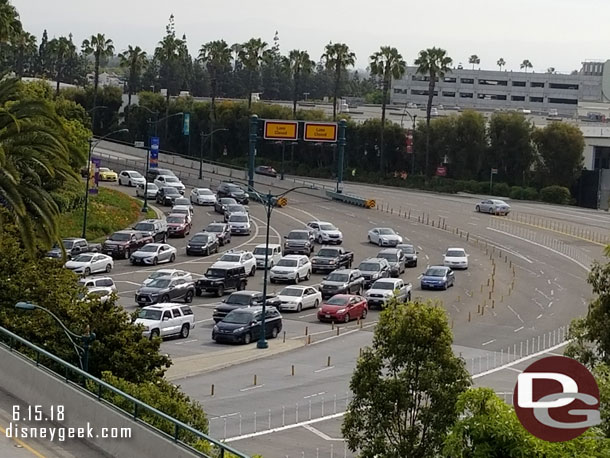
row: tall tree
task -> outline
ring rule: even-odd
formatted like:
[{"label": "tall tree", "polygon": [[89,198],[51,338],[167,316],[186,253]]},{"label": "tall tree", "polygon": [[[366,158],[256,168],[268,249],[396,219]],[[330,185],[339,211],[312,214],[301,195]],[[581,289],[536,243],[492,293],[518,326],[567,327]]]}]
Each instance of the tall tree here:
[{"label": "tall tree", "polygon": [[552,122],[546,126],[535,130],[532,137],[537,149],[540,161],[540,166],[544,185],[558,185],[571,187],[578,178],[583,168],[584,161],[583,154],[585,143],[583,134],[579,127],[561,122]]},{"label": "tall tree", "polygon": [[506,64],[505,60],[503,58],[499,58],[501,59],[498,59],[497,64],[500,69],[501,72],[502,70],[502,66],[503,68]]},{"label": "tall tree", "polygon": [[467,390],[471,382],[463,360],[455,356],[451,347],[453,339],[444,308],[435,305],[419,303],[398,304],[394,299],[382,313],[374,333],[372,347],[365,349],[359,359],[349,386],[354,394],[344,419],[342,431],[350,449],[368,457],[381,456],[388,458],[419,457],[436,457],[440,450],[447,432],[457,417],[456,402],[460,394]]},{"label": "tall tree", "polygon": [[13,41],[23,30],[19,15],[16,9],[9,0],[0,0],[0,43],[8,43]]},{"label": "tall tree", "polygon": [[33,76],[33,74],[37,50],[36,41],[36,37],[28,32],[23,31],[17,35],[14,40],[15,60],[15,72],[17,77],[20,78],[26,74]]},{"label": "tall tree", "polygon": [[62,36],[61,37],[52,39],[48,44],[48,53],[52,61],[56,83],[56,96],[59,96],[60,84],[64,80],[64,76],[68,60],[71,54],[76,53],[76,47],[69,38]]},{"label": "tall tree", "polygon": [[381,49],[370,56],[370,72],[372,76],[380,78],[382,82],[382,109],[380,139],[380,170],[383,175],[386,172],[384,150],[384,135],[386,116],[386,107],[388,99],[388,93],[391,85],[392,79],[400,79],[406,73],[406,63],[401,55],[396,48],[388,46],[382,46]]},{"label": "tall tree", "polygon": [[126,121],[129,115],[129,111],[131,104],[132,94],[136,92],[140,88],[139,84],[142,72],[148,63],[147,54],[138,46],[133,47],[129,45],[127,50],[120,54],[119,53],[120,66],[128,69],[129,74],[128,79],[128,102],[125,113]]},{"label": "tall tree", "polygon": [[533,68],[533,66],[531,62],[527,59],[524,59],[520,65],[520,69],[524,69],[527,74],[528,69]]},{"label": "tall tree", "polygon": [[474,54],[469,57],[469,63],[472,64],[473,71],[475,69],[475,65],[481,64],[480,63],[480,58],[475,54]]},{"label": "tall tree", "polygon": [[268,56],[267,43],[258,38],[252,38],[241,45],[241,48],[239,52],[239,59],[248,73],[247,86],[248,108],[251,108],[252,96],[252,91],[255,77],[258,78],[261,65]]},{"label": "tall tree", "polygon": [[[85,39],[82,44],[82,50],[85,55],[93,55],[94,59],[94,92],[93,107],[97,106],[97,100],[100,68],[100,64],[108,58],[112,57],[114,53],[114,47],[111,39],[106,39],[105,35],[99,33],[96,35],[92,35],[89,39]],[[92,122],[93,130],[95,130],[96,125],[95,121],[96,117],[96,110],[92,110]]]},{"label": "tall tree", "polygon": [[347,68],[354,65],[356,57],[355,53],[351,51],[347,45],[343,43],[330,43],[325,47],[325,51],[322,56],[326,69],[330,71],[334,74],[333,103],[333,120],[336,121],[337,109],[337,101],[341,91],[342,73],[346,72]]},{"label": "tall tree", "polygon": [[199,60],[205,65],[210,77],[211,99],[211,117],[214,122],[216,119],[216,107],[215,103],[219,88],[218,79],[231,65],[231,49],[224,40],[215,40],[202,45],[199,52]]},{"label": "tall tree", "polygon": [[311,73],[315,66],[315,62],[310,57],[307,51],[303,51],[295,49],[290,51],[288,56],[283,59],[284,65],[290,74],[292,79],[293,87],[292,102],[293,100],[293,118],[296,119],[296,112],[298,99],[303,77]]},{"label": "tall tree", "polygon": [[41,40],[38,50],[38,54],[36,66],[36,74],[44,78],[50,75],[52,71],[51,67],[50,58],[50,52],[48,44],[49,43],[47,30],[44,29]]},{"label": "tall tree", "polygon": [[449,57],[444,49],[434,47],[420,51],[418,58],[414,62],[418,66],[417,73],[428,76],[429,80],[428,99],[426,110],[426,143],[425,172],[426,176],[430,176],[429,163],[430,121],[432,104],[434,95],[434,91],[437,80],[443,77],[446,73],[451,71],[452,59]]}]

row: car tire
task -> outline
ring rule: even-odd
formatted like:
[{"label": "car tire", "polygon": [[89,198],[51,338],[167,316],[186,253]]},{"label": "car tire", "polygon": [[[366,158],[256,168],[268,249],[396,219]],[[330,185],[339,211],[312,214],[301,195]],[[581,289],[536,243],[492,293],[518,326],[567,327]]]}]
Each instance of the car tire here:
[{"label": "car tire", "polygon": [[131,187],[133,186],[131,180],[128,182],[128,186]]},{"label": "car tire", "polygon": [[278,334],[279,334],[279,330],[277,326],[274,326],[271,331],[270,338],[273,339],[277,338]]},{"label": "car tire", "polygon": [[380,248],[382,245],[381,238],[380,240],[379,238],[377,244]]},{"label": "car tire", "polygon": [[249,274],[249,276],[254,276],[256,271],[256,265],[254,265],[251,270]]},{"label": "car tire", "polygon": [[192,291],[188,291],[185,296],[184,298],[184,302],[187,303],[191,303],[193,299],[193,293]]},{"label": "car tire", "polygon": [[297,272],[294,279],[294,284],[297,285],[299,283],[300,279],[298,272]]},{"label": "car tire", "polygon": [[489,214],[493,214],[495,213],[493,208],[491,207],[490,206],[489,213]]},{"label": "car tire", "polygon": [[271,278],[270,279],[270,283],[274,283],[272,284],[276,283],[275,279]]},{"label": "car tire", "polygon": [[85,268],[84,272],[84,276],[87,277],[91,274],[91,269],[87,267],[88,268]]},{"label": "car tire", "polygon": [[314,303],[314,309],[317,309],[319,306],[319,301],[317,298]]},{"label": "car tire", "polygon": [[364,308],[362,312],[361,319],[365,319],[367,315],[368,312],[366,308]]},{"label": "car tire", "polygon": [[124,259],[129,259],[131,254],[131,252],[128,248],[127,250],[126,248],[125,255]]},{"label": "car tire", "polygon": [[224,288],[222,285],[218,287],[216,293],[217,297],[222,297],[224,294]]},{"label": "car tire", "polygon": [[343,322],[347,324],[348,322],[349,324],[350,318],[349,313],[346,313],[344,318],[343,321]]},{"label": "car tire", "polygon": [[310,279],[311,275],[311,271],[308,271],[305,278],[305,281],[308,281]]},{"label": "car tire", "polygon": [[318,244],[323,244],[323,239],[321,235],[319,235],[317,240]]},{"label": "car tire", "polygon": [[166,294],[162,296],[160,302],[162,303],[166,303],[170,301],[170,299],[169,295]]},{"label": "car tire", "polygon": [[196,288],[195,292],[196,296],[200,297],[202,294],[202,290],[198,288]]},{"label": "car tire", "polygon": [[209,256],[210,254],[210,250],[208,246],[206,249],[205,256]]},{"label": "car tire", "polygon": [[153,266],[156,266],[158,263],[158,259],[159,258],[155,257],[153,259]]},{"label": "car tire", "polygon": [[160,333],[158,329],[152,329],[150,333],[150,340],[151,340],[155,337],[159,337]]},{"label": "car tire", "polygon": [[411,293],[409,292],[406,297],[406,302],[411,302]]},{"label": "car tire", "polygon": [[245,344],[246,345],[251,343],[252,338],[251,333],[247,332],[249,333],[244,334],[243,338],[242,339],[243,344]]},{"label": "car tire", "polygon": [[448,282],[446,282],[443,286],[443,290],[447,290],[449,286]]},{"label": "car tire", "polygon": [[162,239],[162,243],[166,243],[167,241],[167,234],[164,234]]},{"label": "car tire", "polygon": [[172,263],[175,261],[175,254],[172,254],[170,258],[169,262]]},{"label": "car tire", "polygon": [[186,324],[183,324],[183,325],[180,332],[180,337],[184,339],[188,338],[188,337],[190,333],[190,325]]},{"label": "car tire", "polygon": [[246,286],[246,283],[242,281],[243,282],[239,282],[237,286],[237,290],[240,291],[245,290]]},{"label": "car tire", "polygon": [[478,204],[475,208],[476,213],[477,212],[480,212],[480,207]]},{"label": "car tire", "polygon": [[298,313],[302,312],[302,303],[300,303],[297,305],[297,309],[296,312]]},{"label": "car tire", "polygon": [[371,237],[369,236],[367,236],[368,242],[371,243],[372,243]]}]

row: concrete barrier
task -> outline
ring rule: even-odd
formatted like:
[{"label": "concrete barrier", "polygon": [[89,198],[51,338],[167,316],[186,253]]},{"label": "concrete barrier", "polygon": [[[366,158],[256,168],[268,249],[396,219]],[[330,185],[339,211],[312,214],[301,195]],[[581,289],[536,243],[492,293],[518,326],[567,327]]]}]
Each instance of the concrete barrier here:
[{"label": "concrete barrier", "polygon": [[362,197],[350,194],[343,193],[339,193],[327,190],[325,195],[333,200],[338,201],[352,205],[367,208],[375,208],[376,204],[375,200],[370,199],[366,199]]}]

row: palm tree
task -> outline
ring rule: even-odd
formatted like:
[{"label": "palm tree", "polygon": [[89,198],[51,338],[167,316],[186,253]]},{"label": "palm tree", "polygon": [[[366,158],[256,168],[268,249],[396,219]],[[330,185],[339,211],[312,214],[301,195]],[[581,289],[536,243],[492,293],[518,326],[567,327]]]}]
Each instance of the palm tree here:
[{"label": "palm tree", "polygon": [[502,67],[506,65],[506,63],[504,59],[502,58],[500,58],[497,62],[498,67],[499,65],[500,71],[502,71]]},{"label": "palm tree", "polygon": [[0,43],[4,44],[12,41],[16,36],[22,32],[22,25],[20,21],[18,12],[12,4],[7,0],[0,0]]},{"label": "palm tree", "polygon": [[78,179],[70,164],[70,153],[61,126],[61,122],[54,110],[42,100],[24,100],[18,92],[19,84],[17,79],[2,79],[0,83],[0,205],[8,209],[21,235],[21,241],[29,254],[34,256],[38,237],[47,247],[59,240],[56,219],[59,213],[58,207],[51,196],[44,188],[44,183],[50,179],[71,180]]},{"label": "palm tree", "polygon": [[473,71],[476,65],[480,64],[480,58],[476,55],[474,54],[469,57],[469,63],[473,65]]},{"label": "palm tree", "polygon": [[333,120],[336,121],[337,99],[340,93],[341,77],[342,72],[346,70],[348,66],[353,66],[355,63],[355,53],[351,51],[347,45],[342,43],[329,44],[325,46],[325,51],[321,58],[325,63],[326,69],[334,72],[333,108]]},{"label": "palm tree", "polygon": [[[94,92],[93,107],[97,106],[97,95],[98,89],[100,64],[102,60],[112,57],[114,53],[114,47],[111,39],[106,39],[105,35],[99,33],[96,35],[92,35],[89,39],[85,39],[82,44],[82,50],[85,55],[94,55]],[[95,128],[95,120],[96,110],[92,110],[92,127]]]},{"label": "palm tree", "polygon": [[382,79],[382,110],[380,140],[380,166],[382,174],[385,173],[384,150],[384,133],[386,113],[386,107],[388,96],[388,92],[391,85],[392,78],[399,79],[406,73],[406,63],[401,55],[396,48],[382,45],[381,49],[370,56],[370,71],[371,75]]},{"label": "palm tree", "polygon": [[212,120],[215,121],[215,100],[218,94],[218,77],[219,73],[226,69],[231,65],[232,51],[224,40],[215,40],[202,45],[199,54],[199,58],[205,65],[210,76],[211,96]]},{"label": "palm tree", "polygon": [[[28,32],[23,31],[17,35],[14,40],[14,44],[16,49],[15,70],[16,75],[19,79],[24,75],[26,56],[35,56],[37,52],[37,48],[36,37]],[[32,62],[30,60],[30,67],[32,66]]]},{"label": "palm tree", "polygon": [[63,79],[65,69],[70,55],[76,52],[76,48],[70,39],[63,36],[52,39],[48,44],[49,54],[52,59],[53,66],[55,70],[56,88],[56,96],[59,96],[60,87],[60,83]]},{"label": "palm tree", "polygon": [[555,68],[554,67],[550,67],[547,69],[547,73],[552,74],[556,73],[555,72]]},{"label": "palm tree", "polygon": [[139,79],[142,71],[146,66],[148,62],[147,55],[139,46],[133,47],[129,45],[127,50],[120,54],[119,53],[120,66],[129,70],[128,87],[128,104],[126,108],[125,114],[126,122],[128,118],[132,95],[137,89]]},{"label": "palm tree", "polygon": [[525,70],[526,74],[529,68],[533,68],[533,66],[531,62],[527,59],[526,59],[520,64],[520,68]]},{"label": "palm tree", "polygon": [[418,66],[417,73],[424,75],[428,75],[429,79],[428,101],[426,111],[426,143],[425,172],[427,176],[429,173],[429,146],[430,140],[429,136],[431,111],[434,94],[434,90],[437,78],[442,78],[446,73],[451,71],[452,59],[447,55],[446,51],[440,48],[433,47],[420,51],[418,58],[414,62]]},{"label": "palm tree", "polygon": [[288,56],[283,58],[283,63],[284,67],[291,75],[293,82],[293,118],[296,119],[296,112],[301,80],[303,75],[311,73],[315,66],[315,62],[310,57],[307,51],[302,51],[295,49],[296,50],[291,50]]},{"label": "palm tree", "polygon": [[230,47],[231,51],[233,60],[233,72],[235,72],[237,68],[237,63],[239,59],[239,56],[241,52],[242,48],[242,44],[240,43],[235,43]]},{"label": "palm tree", "polygon": [[251,38],[250,40],[243,44],[239,52],[239,59],[248,72],[247,88],[248,100],[248,107],[250,110],[252,99],[251,92],[252,94],[253,76],[258,73],[261,65],[268,57],[267,43],[262,41],[260,38]]}]

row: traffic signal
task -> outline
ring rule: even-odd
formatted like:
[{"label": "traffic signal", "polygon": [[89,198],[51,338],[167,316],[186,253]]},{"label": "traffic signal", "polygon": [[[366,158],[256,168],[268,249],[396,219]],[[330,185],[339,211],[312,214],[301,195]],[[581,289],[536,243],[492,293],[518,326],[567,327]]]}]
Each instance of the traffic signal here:
[{"label": "traffic signal", "polygon": [[283,207],[287,205],[287,201],[288,202],[286,197],[281,197],[277,199],[277,206],[279,207]]},{"label": "traffic signal", "polygon": [[412,128],[407,130],[406,141],[406,150],[407,154],[412,154],[413,152],[413,132]]}]

